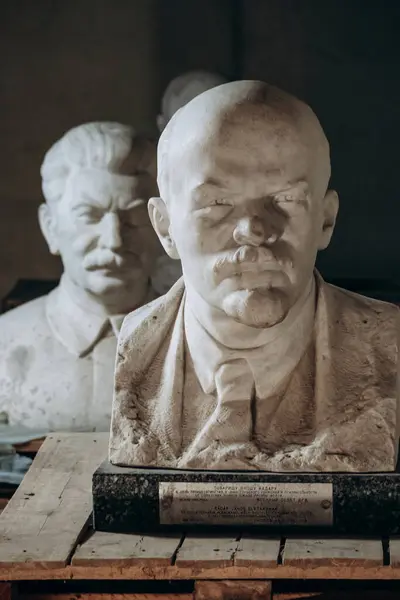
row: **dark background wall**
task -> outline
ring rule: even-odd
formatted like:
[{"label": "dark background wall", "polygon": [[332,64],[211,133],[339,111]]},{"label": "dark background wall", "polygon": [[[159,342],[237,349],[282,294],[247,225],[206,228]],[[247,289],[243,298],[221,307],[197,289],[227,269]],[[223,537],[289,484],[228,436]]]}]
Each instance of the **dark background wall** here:
[{"label": "dark background wall", "polygon": [[68,128],[86,121],[113,119],[151,126],[157,105],[158,60],[156,46],[156,27],[155,4],[154,0],[125,1],[93,0],[6,0],[2,4],[0,22],[0,131],[1,135],[0,154],[1,175],[0,180],[0,293],[10,287],[16,279],[24,277],[49,278],[59,275],[60,267],[58,261],[50,256],[37,223],[37,208],[41,200],[39,168],[45,152]]},{"label": "dark background wall", "polygon": [[59,276],[61,268],[58,260],[50,256],[37,224],[37,208],[42,200],[39,169],[45,152],[66,130],[83,122],[94,120],[114,120],[130,123],[142,130],[156,134],[155,119],[163,89],[170,79],[186,69],[203,67],[223,71],[232,77],[231,64],[232,45],[231,34],[232,3],[228,0],[2,0],[0,22],[0,299],[19,278],[51,279]]},{"label": "dark background wall", "polygon": [[309,102],[320,118],[332,146],[333,182],[341,197],[340,217],[331,247],[321,255],[319,266],[328,277],[400,277],[397,228],[400,221],[399,185],[397,179],[397,144],[400,137],[400,3],[390,0],[70,0],[3,0],[0,21],[0,297],[20,278],[54,278],[61,272],[58,261],[50,257],[38,227],[36,215],[41,198],[39,168],[45,151],[66,129],[89,120],[116,119],[156,134],[155,120],[162,91],[171,78],[192,67],[216,70],[231,78],[259,78],[281,86]]},{"label": "dark background wall", "polygon": [[283,87],[305,99],[317,113],[331,143],[332,163],[332,183],[339,193],[341,204],[338,223],[331,246],[320,257],[319,264],[324,274],[333,277],[392,277],[400,280],[400,239],[397,233],[400,221],[400,192],[397,162],[399,157],[400,121],[400,2],[387,0],[245,0],[243,43],[243,75],[247,78],[260,78]]}]

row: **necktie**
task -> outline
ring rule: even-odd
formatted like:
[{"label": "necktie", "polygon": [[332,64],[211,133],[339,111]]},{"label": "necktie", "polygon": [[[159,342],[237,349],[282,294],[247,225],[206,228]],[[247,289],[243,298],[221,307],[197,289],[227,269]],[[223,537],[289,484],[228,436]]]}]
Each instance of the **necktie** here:
[{"label": "necktie", "polygon": [[254,394],[254,379],[246,359],[235,359],[222,365],[216,372],[215,379],[217,398],[217,404],[214,411],[197,435],[191,446],[191,453],[201,451],[208,447],[211,443],[216,442],[223,446],[246,443],[251,441],[253,428],[252,405]]}]

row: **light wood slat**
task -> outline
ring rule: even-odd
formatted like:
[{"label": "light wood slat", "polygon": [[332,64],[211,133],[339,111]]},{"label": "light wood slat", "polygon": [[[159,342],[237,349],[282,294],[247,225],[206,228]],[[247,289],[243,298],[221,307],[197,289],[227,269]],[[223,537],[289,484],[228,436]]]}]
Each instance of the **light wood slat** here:
[{"label": "light wood slat", "polygon": [[383,566],[383,549],[381,540],[377,539],[344,539],[336,538],[328,539],[316,538],[302,539],[290,538],[286,540],[283,555],[283,565],[310,568],[324,566],[349,566],[378,567]]},{"label": "light wood slat", "polygon": [[241,539],[236,553],[234,559],[235,566],[249,566],[253,565],[255,567],[273,567],[277,565],[280,546],[280,537],[269,537],[250,535],[244,534]]},{"label": "light wood slat", "polygon": [[22,483],[0,516],[0,567],[6,567],[12,564],[31,568],[34,564],[43,565],[47,568],[58,568],[66,565],[90,516],[92,507],[91,488],[91,477],[93,472],[107,456],[108,434],[73,434],[69,433],[49,435],[34,460]]},{"label": "light wood slat", "polygon": [[239,540],[228,534],[225,536],[192,534],[186,536],[181,547],[178,551],[175,564],[178,567],[193,567],[197,568],[208,567],[226,567],[233,566],[233,560],[239,544]]},{"label": "light wood slat", "polygon": [[218,581],[207,580],[203,581],[195,581],[194,600],[271,600],[271,582],[267,581],[251,580],[226,580]]},{"label": "light wood slat", "polygon": [[96,531],[75,551],[71,565],[103,566],[111,561],[114,566],[126,566],[150,563],[154,566],[171,565],[181,539],[180,534],[170,535],[145,535],[108,533]]},{"label": "light wood slat", "polygon": [[389,546],[390,554],[390,566],[393,568],[399,568],[400,566],[400,537],[396,536],[390,538]]}]

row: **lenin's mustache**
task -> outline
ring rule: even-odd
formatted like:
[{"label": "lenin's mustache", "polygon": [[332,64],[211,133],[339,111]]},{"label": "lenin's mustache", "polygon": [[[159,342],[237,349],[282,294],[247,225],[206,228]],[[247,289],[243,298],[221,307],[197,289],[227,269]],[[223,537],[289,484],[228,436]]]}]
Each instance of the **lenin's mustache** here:
[{"label": "lenin's mustache", "polygon": [[[220,254],[213,264],[213,272],[220,281],[226,277],[250,271],[257,272],[276,270],[280,270],[285,266],[287,267],[292,265],[288,249],[279,248],[280,252],[275,252],[264,246],[257,246],[244,245],[236,249],[228,251]],[[285,258],[281,257],[285,249],[284,254]]]}]

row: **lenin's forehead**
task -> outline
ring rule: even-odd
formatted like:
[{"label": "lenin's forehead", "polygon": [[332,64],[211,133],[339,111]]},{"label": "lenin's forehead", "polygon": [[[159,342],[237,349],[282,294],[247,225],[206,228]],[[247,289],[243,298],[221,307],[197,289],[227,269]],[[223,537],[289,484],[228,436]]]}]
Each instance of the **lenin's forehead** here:
[{"label": "lenin's forehead", "polygon": [[287,161],[306,154],[308,147],[312,145],[307,135],[307,131],[302,120],[291,113],[277,108],[259,104],[250,104],[246,103],[223,108],[212,113],[208,111],[203,114],[197,114],[197,118],[189,121],[183,118],[174,132],[172,140],[171,156],[177,161],[204,160],[221,160],[257,163],[266,161],[271,162]]},{"label": "lenin's forehead", "polygon": [[177,112],[162,134],[159,145],[159,173],[167,173],[171,180],[187,181],[196,171],[212,172],[218,164],[218,170],[228,174],[234,172],[249,176],[258,172],[281,171],[296,175],[307,175],[318,178],[318,186],[322,192],[330,177],[329,145],[317,117],[307,105],[290,95],[262,82],[240,81],[222,85],[203,93]]}]

